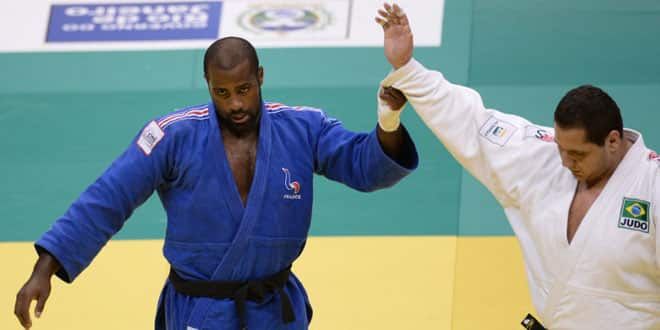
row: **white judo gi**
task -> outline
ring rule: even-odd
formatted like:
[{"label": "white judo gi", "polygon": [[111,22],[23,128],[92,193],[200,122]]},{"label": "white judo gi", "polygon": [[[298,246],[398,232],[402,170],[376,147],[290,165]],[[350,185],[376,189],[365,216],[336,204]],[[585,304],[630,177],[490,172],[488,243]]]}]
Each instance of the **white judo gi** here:
[{"label": "white judo gi", "polygon": [[544,325],[551,329],[660,329],[660,237],[656,229],[660,216],[660,157],[647,148],[640,133],[625,129],[624,137],[634,142],[606,185],[585,216],[571,243],[567,241],[567,221],[569,209],[577,187],[577,180],[567,168],[563,168],[551,128],[535,125],[523,118],[485,108],[479,94],[471,89],[449,83],[441,73],[429,70],[413,59],[409,63],[388,75],[382,82],[381,86],[392,86],[402,91],[416,112],[456,159],[493,194],[503,208],[521,246],[533,303]]}]

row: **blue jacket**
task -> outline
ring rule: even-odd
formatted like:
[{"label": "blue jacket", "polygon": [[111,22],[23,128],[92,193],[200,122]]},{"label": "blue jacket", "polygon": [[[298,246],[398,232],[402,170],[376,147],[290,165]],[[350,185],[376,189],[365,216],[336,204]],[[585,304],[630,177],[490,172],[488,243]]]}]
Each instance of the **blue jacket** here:
[{"label": "blue jacket", "polygon": [[[410,168],[405,168],[385,155],[378,141],[375,129],[370,133],[356,133],[346,130],[340,122],[327,116],[321,110],[305,107],[291,107],[276,103],[262,104],[255,174],[245,208],[241,200],[227,160],[214,107],[212,103],[183,109],[148,123],[127,149],[72,205],[36,243],[37,247],[48,251],[63,265],[57,276],[68,282],[73,281],[89,264],[103,246],[121,227],[135,209],[156,190],[167,214],[167,229],[164,244],[164,256],[180,276],[189,280],[212,280],[243,281],[265,277],[290,266],[302,251],[310,228],[313,194],[313,174],[317,173],[361,191],[369,191],[392,186],[418,166],[416,150]],[[168,281],[161,294],[160,306],[164,307],[167,329],[238,329],[234,301],[227,299],[195,298],[178,293]],[[255,329],[306,329],[309,323],[307,312],[309,304],[305,289],[293,274],[285,288],[291,300],[296,318],[294,322],[284,325],[280,317],[280,297],[275,293],[260,303],[248,302],[246,313],[248,327]],[[406,134],[407,143],[411,150],[415,150],[411,140]]]}]

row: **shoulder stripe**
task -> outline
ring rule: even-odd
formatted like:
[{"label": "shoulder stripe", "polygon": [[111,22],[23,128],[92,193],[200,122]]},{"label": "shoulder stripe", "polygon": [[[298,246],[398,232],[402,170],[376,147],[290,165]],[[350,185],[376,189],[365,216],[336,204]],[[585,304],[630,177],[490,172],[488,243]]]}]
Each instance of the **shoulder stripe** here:
[{"label": "shoulder stripe", "polygon": [[201,121],[206,120],[209,118],[208,115],[204,115],[206,116],[190,116],[177,120],[170,122],[161,128],[164,129],[174,124],[182,121],[191,120],[196,120]]},{"label": "shoulder stripe", "polygon": [[274,107],[287,106],[283,104],[282,103],[274,102],[266,102],[265,105],[267,108],[270,107]]},{"label": "shoulder stripe", "polygon": [[165,116],[158,121],[159,124],[169,119],[182,116],[189,112],[194,111],[204,111],[208,110],[208,105],[201,105],[197,106],[194,106],[181,109],[175,110],[176,111]]},{"label": "shoulder stripe", "polygon": [[163,127],[169,125],[169,124],[191,116],[204,116],[208,115],[208,111],[202,110],[193,110],[189,111],[170,116],[167,117],[159,121],[159,126]]},{"label": "shoulder stripe", "polygon": [[270,113],[277,113],[283,111],[302,111],[321,112],[322,114],[322,110],[316,108],[299,106],[288,106],[280,103],[276,103],[272,102],[273,103],[266,103],[265,105],[265,109]]},{"label": "shoulder stripe", "polygon": [[319,109],[315,108],[303,107],[283,107],[285,108],[280,108],[268,111],[272,114],[286,111],[303,112],[314,112],[323,113],[323,111]]},{"label": "shoulder stripe", "polygon": [[204,119],[208,117],[208,107],[203,109],[195,109],[171,115],[164,118],[159,121],[158,124],[163,129],[172,124],[179,121],[190,119],[200,120]]},{"label": "shoulder stripe", "polygon": [[285,108],[289,107],[285,105],[280,103],[266,103],[265,106],[266,110],[271,111]]}]

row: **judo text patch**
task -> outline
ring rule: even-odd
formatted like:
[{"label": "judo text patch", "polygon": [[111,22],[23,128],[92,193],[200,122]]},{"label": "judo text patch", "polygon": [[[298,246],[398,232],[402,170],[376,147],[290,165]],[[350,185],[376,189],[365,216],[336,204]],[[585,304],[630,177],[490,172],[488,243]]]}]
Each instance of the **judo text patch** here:
[{"label": "judo text patch", "polygon": [[146,155],[150,155],[153,149],[160,141],[163,137],[165,133],[158,125],[156,122],[152,121],[145,127],[140,136],[137,142],[137,144]]},{"label": "judo text patch", "polygon": [[624,198],[621,211],[618,227],[642,232],[649,233],[649,223],[650,203],[646,201],[629,198]]}]

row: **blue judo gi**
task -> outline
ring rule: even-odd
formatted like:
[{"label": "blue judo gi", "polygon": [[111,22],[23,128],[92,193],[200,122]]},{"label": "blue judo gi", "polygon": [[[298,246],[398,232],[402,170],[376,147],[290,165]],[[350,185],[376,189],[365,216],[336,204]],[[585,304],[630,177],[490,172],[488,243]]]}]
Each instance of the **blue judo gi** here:
[{"label": "blue judo gi", "polygon": [[[276,103],[262,103],[255,173],[245,208],[240,198],[225,152],[214,104],[210,103],[180,110],[148,123],[124,153],[89,187],[36,243],[36,247],[47,251],[57,259],[62,267],[56,275],[67,282],[73,281],[88,265],[100,250],[136,208],[156,190],[167,214],[167,228],[163,252],[172,268],[185,280],[245,281],[265,277],[290,267],[304,247],[310,225],[313,195],[313,174],[317,173],[361,191],[370,191],[391,186],[416,168],[418,160],[414,145],[406,132],[406,143],[413,156],[407,168],[390,159],[382,150],[375,130],[367,134],[347,131],[338,120],[329,117],[321,110],[305,107],[291,107]],[[176,291],[168,280],[160,296],[159,311],[168,329],[238,329],[239,322],[233,300],[186,296]],[[286,324],[281,319],[280,294],[271,294],[260,302],[248,301],[245,306],[247,326],[251,329],[306,329],[312,316],[306,291],[292,273],[284,289],[291,301],[296,320]]]}]

